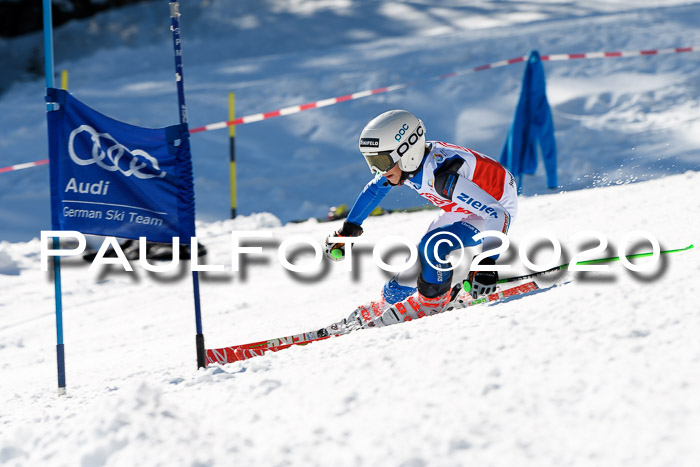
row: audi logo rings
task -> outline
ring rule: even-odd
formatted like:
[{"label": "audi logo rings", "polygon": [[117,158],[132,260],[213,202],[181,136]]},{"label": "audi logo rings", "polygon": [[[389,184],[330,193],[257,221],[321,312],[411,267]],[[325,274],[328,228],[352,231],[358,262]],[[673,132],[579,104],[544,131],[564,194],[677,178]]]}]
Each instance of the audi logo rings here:
[{"label": "audi logo rings", "polygon": [[[108,133],[100,133],[88,125],[81,125],[70,132],[68,147],[70,157],[73,162],[82,166],[96,164],[103,169],[111,172],[118,171],[127,177],[132,175],[139,179],[162,178],[167,174],[160,169],[157,159],[141,149],[130,150],[116,140]],[[87,133],[92,143],[91,153],[87,155],[78,155],[75,150],[75,139],[83,132]],[[128,163],[128,169],[124,169],[119,165],[122,159]]]}]

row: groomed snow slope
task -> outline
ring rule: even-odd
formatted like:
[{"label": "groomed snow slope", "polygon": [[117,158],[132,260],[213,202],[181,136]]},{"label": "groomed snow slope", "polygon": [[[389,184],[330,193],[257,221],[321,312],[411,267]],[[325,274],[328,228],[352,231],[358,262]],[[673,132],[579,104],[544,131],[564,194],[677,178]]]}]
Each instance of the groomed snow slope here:
[{"label": "groomed snow slope", "polygon": [[[236,92],[236,115],[243,116],[400,83],[418,81],[538,51],[547,54],[700,46],[700,2],[677,1],[483,1],[265,0],[203,0],[182,2],[184,72],[190,125],[194,127],[228,119],[228,92]],[[458,77],[423,83],[410,88],[238,127],[237,132],[238,213],[272,212],[283,221],[325,216],[329,207],[354,201],[358,185],[367,181],[367,166],[357,152],[358,133],[371,118],[391,108],[406,108],[424,120],[428,138],[462,145],[499,158],[512,120],[522,80],[524,63]],[[654,56],[545,63],[548,95],[553,111],[559,155],[559,185],[567,191],[594,186],[623,183],[698,170],[700,75],[697,52]],[[68,24],[55,32],[56,69],[70,71],[69,88],[78,99],[110,116],[139,126],[160,127],[178,122],[168,5],[162,0],[104,13],[92,19]],[[47,158],[43,78],[14,83],[0,98],[0,167]],[[0,175],[0,240],[27,241],[50,224],[48,167],[44,166]],[[221,130],[192,135],[198,219],[205,221],[227,218],[230,214],[228,132]],[[42,50],[39,36],[0,44],[0,56],[23,58]],[[523,182],[525,194],[547,193],[543,170]],[[413,193],[388,197],[385,207],[406,208],[421,203]]]},{"label": "groomed snow slope", "polygon": [[[56,396],[55,341],[52,286],[48,274],[39,271],[38,242],[0,245],[10,274],[0,274],[0,372],[0,462],[4,465],[449,465],[694,466],[700,464],[700,371],[700,315],[698,311],[698,250],[666,256],[656,272],[636,277],[616,263],[608,274],[560,275],[553,282],[539,281],[544,291],[521,299],[444,314],[388,328],[365,331],[233,364],[195,371],[194,322],[189,274],[170,280],[146,273],[136,264],[134,273],[89,271],[83,260],[65,261],[63,276],[68,397]],[[371,263],[370,254],[360,255],[357,280],[330,264],[326,273],[305,282],[291,276],[275,261],[276,243],[296,235],[310,235],[320,241],[339,223],[280,224],[272,215],[263,214],[198,226],[199,238],[210,249],[209,264],[230,263],[229,239],[231,230],[271,231],[274,237],[247,265],[247,279],[226,272],[202,278],[202,298],[205,338],[209,349],[312,329],[341,318],[359,304],[377,296],[384,277]],[[700,173],[690,172],[653,181],[521,199],[520,213],[511,232],[514,244],[541,229],[557,236],[570,256],[582,247],[571,239],[580,230],[600,230],[615,247],[628,232],[642,229],[654,235],[665,249],[698,245]],[[364,224],[370,244],[396,232],[416,241],[437,210],[372,218]],[[295,259],[300,263],[311,258],[305,249]],[[544,261],[549,254],[545,247],[536,258]]]}]

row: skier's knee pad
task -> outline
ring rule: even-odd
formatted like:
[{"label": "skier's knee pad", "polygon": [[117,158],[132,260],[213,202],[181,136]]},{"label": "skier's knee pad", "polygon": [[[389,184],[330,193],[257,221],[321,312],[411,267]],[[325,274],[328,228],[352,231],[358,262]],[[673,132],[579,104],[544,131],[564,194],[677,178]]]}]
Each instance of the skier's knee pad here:
[{"label": "skier's knee pad", "polygon": [[447,293],[451,288],[451,272],[443,283],[430,283],[425,280],[422,275],[418,277],[417,289],[421,295],[425,296],[423,297],[433,298],[441,296]]},{"label": "skier's knee pad", "polygon": [[394,304],[403,300],[415,293],[416,289],[417,288],[401,285],[397,282],[395,278],[393,278],[385,284],[382,293],[382,295],[386,302],[390,304]]}]

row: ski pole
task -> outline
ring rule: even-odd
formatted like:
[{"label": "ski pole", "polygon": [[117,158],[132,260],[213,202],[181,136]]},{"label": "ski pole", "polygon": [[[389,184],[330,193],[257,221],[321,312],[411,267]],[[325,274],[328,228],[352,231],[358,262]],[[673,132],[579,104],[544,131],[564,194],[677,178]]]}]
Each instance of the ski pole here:
[{"label": "ski pole", "polygon": [[[525,275],[501,279],[497,282],[499,284],[517,281],[536,277],[553,272],[568,268],[570,264],[566,263],[549,269],[547,270]],[[576,265],[588,265],[608,262],[619,261],[620,257],[618,256],[606,258],[589,260],[577,262]],[[694,248],[693,243],[685,248],[660,251],[660,254],[667,254],[685,251]],[[626,259],[631,259],[652,256],[654,252],[643,253],[630,255],[626,255]]]}]

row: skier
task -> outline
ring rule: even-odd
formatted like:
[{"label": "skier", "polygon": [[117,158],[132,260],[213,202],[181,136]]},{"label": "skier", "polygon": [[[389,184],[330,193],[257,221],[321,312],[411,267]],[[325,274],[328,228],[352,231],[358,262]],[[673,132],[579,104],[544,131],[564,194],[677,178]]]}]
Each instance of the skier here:
[{"label": "skier", "polygon": [[[357,237],[363,233],[362,223],[394,186],[407,185],[442,210],[429,227],[418,246],[419,260],[415,267],[421,269],[416,282],[411,283],[409,278],[418,271],[407,270],[394,277],[383,288],[381,301],[359,308],[343,321],[328,328],[329,333],[337,332],[339,326],[348,328],[383,326],[438,313],[444,310],[451,300],[452,278],[451,264],[445,259],[453,250],[480,244],[472,238],[481,231],[495,230],[506,234],[517,213],[517,190],[514,177],[496,161],[474,150],[438,141],[426,141],[424,123],[406,110],[392,110],[379,115],[367,124],[360,135],[359,148],[375,177],[364,188],[351,209],[341,229],[326,239],[325,255],[333,261],[343,260],[345,253],[345,243],[331,243],[330,237]],[[469,275],[471,295],[475,298],[495,292],[498,279],[497,271],[472,271]],[[481,248],[486,251],[498,246],[501,242],[495,237],[485,237]],[[495,265],[498,254],[481,260],[481,265]],[[455,236],[460,239],[462,245],[455,241]]]}]

